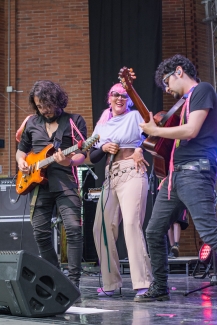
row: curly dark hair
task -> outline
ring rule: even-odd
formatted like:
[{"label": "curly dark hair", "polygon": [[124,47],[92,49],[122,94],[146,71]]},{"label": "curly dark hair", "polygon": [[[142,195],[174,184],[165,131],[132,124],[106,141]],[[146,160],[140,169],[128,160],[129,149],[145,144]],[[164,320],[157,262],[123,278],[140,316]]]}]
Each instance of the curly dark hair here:
[{"label": "curly dark hair", "polygon": [[155,76],[155,81],[157,86],[162,88],[165,91],[162,81],[164,75],[176,70],[177,66],[181,66],[183,70],[190,78],[195,80],[198,81],[196,68],[195,67],[189,59],[179,54],[177,54],[172,57],[161,62],[156,71]]},{"label": "curly dark hair", "polygon": [[60,87],[60,85],[49,80],[39,80],[34,84],[30,92],[29,97],[29,103],[31,107],[35,110],[37,114],[40,114],[38,109],[36,105],[35,106],[34,98],[36,95],[39,99],[39,101],[49,107],[53,107],[58,111],[63,111],[63,109],[67,106],[68,100],[68,96],[66,92]]}]

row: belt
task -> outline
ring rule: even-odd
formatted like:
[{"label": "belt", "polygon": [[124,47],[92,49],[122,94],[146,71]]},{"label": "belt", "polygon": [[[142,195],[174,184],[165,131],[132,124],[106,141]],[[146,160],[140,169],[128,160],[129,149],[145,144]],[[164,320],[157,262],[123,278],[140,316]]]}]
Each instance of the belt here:
[{"label": "belt", "polygon": [[136,168],[134,167],[127,167],[127,169],[118,171],[117,173],[114,173],[105,177],[105,181],[106,180],[112,177],[113,178],[117,176],[120,176],[118,177],[123,176],[121,175],[127,172],[128,171],[130,171]]},{"label": "belt", "polygon": [[174,167],[174,171],[189,170],[200,171],[199,162],[197,161],[193,162],[191,162],[187,164],[183,165],[175,165]]}]

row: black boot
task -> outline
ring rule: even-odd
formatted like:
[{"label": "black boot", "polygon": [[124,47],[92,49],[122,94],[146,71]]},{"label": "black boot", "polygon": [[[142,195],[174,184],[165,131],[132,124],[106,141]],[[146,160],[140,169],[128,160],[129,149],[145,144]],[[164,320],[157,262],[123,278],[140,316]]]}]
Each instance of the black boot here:
[{"label": "black boot", "polygon": [[170,300],[169,288],[168,287],[164,288],[159,287],[159,285],[154,281],[153,281],[150,286],[148,290],[142,295],[135,296],[134,301],[137,302],[151,302],[156,300],[159,301],[165,301]]}]

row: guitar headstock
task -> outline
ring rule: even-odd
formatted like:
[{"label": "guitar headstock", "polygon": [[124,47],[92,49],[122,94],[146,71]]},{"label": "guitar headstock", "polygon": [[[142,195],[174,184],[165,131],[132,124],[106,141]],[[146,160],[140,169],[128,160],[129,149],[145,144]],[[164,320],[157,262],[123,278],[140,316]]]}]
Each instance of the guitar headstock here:
[{"label": "guitar headstock", "polygon": [[122,70],[121,68],[118,74],[119,76],[118,78],[120,81],[124,89],[128,90],[132,88],[133,79],[135,79],[136,78],[132,68],[123,67]]},{"label": "guitar headstock", "polygon": [[93,136],[88,138],[87,140],[82,143],[82,148],[80,148],[84,151],[86,151],[90,149],[95,143],[99,141],[100,137],[97,133],[96,135]]}]

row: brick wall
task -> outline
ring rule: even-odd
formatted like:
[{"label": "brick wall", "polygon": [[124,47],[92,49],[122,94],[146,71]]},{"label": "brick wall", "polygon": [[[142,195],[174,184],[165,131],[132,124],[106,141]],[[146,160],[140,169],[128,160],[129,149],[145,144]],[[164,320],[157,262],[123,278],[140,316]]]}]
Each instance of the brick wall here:
[{"label": "brick wall", "polygon": [[[15,156],[16,148],[16,144],[14,135],[16,130],[26,116],[32,112],[28,107],[28,93],[35,81],[41,79],[49,79],[60,84],[67,92],[69,96],[69,103],[66,111],[82,114],[86,121],[88,126],[88,134],[90,135],[92,131],[92,117],[90,75],[89,48],[89,42],[88,1],[70,0],[45,0],[30,1],[20,0],[11,0],[10,4],[11,8],[11,61],[11,85],[16,90],[23,91],[23,93],[12,93],[10,110],[11,116],[11,130],[10,135],[7,130],[8,126],[8,109],[6,104],[4,105],[5,109],[5,137],[7,149],[0,149],[2,154],[0,162],[3,166],[3,174],[8,175],[9,168],[13,176],[16,171]],[[4,66],[2,61],[7,62],[7,38],[5,38],[5,45],[2,55],[5,59],[0,61],[1,67]],[[3,4],[6,6],[5,14],[7,19],[7,9],[8,1],[4,0],[2,3],[0,15],[4,13]],[[11,136],[10,145],[10,149],[11,169],[9,165],[8,143],[9,136]],[[5,35],[7,35],[7,25],[5,22]],[[1,19],[1,23],[2,29],[4,25]],[[2,89],[5,91],[6,85]],[[7,97],[7,93],[3,94]]]}]

